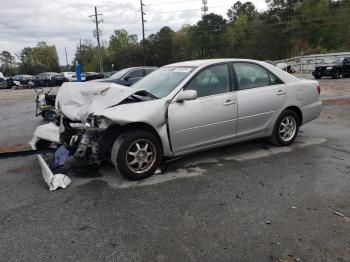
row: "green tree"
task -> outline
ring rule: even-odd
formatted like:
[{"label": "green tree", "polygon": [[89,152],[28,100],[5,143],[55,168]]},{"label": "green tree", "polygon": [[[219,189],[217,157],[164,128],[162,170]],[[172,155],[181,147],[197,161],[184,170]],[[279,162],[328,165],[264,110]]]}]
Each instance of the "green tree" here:
[{"label": "green tree", "polygon": [[160,66],[168,64],[172,62],[172,54],[173,44],[172,40],[174,31],[170,28],[171,27],[165,26],[157,33],[157,62],[156,66]]},{"label": "green tree", "polygon": [[227,22],[222,16],[212,13],[202,17],[202,19],[193,27],[191,36],[191,40],[193,43],[193,47],[195,52],[194,54],[194,58],[209,58],[220,57],[222,53],[222,50],[224,47],[220,41],[218,41],[220,37],[226,28]]},{"label": "green tree", "polygon": [[0,71],[5,75],[14,75],[16,71],[15,64],[15,58],[9,51],[5,51],[5,50],[0,53]]},{"label": "green tree", "polygon": [[192,26],[190,25],[184,25],[178,32],[174,32],[173,34],[172,41],[172,61],[175,62],[182,61],[190,59],[192,59],[193,55],[192,54],[192,40],[191,42]]},{"label": "green tree", "polygon": [[26,74],[38,74],[45,71],[52,71],[59,72],[60,68],[59,65],[58,56],[55,45],[50,46],[44,42],[40,42],[34,47],[26,47],[21,50],[17,56],[19,60],[19,72]]},{"label": "green tree", "polygon": [[259,14],[258,13],[255,6],[252,2],[241,3],[241,1],[238,1],[228,10],[227,15],[229,19],[229,22],[233,22],[238,17],[242,14],[243,14],[250,20],[257,16]]},{"label": "green tree", "polygon": [[[94,46],[92,40],[85,39],[82,44],[81,47],[77,47],[73,61],[73,65],[77,62],[79,62],[81,69],[82,72],[97,71],[99,70],[99,64],[98,51],[96,46]],[[104,48],[102,48],[102,52],[104,52]]]}]

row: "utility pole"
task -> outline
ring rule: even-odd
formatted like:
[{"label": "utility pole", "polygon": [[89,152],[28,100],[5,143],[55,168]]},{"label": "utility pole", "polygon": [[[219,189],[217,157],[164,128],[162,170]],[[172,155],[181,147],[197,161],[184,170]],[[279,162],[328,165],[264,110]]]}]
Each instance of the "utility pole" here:
[{"label": "utility pole", "polygon": [[82,48],[81,39],[80,37],[79,48],[79,55],[80,59],[79,63],[81,66],[82,68],[82,61],[83,63],[82,58]]},{"label": "utility pole", "polygon": [[145,38],[145,34],[144,23],[147,22],[144,18],[145,12],[144,14],[143,8],[145,5],[143,4],[143,0],[140,0],[141,10],[141,15],[142,25],[142,29],[143,45],[143,51],[144,61],[144,65],[146,65],[146,53]]},{"label": "utility pole", "polygon": [[66,59],[67,71],[69,71],[69,66],[68,61],[67,50],[65,46],[65,55]]},{"label": "utility pole", "polygon": [[204,17],[207,13],[208,9],[207,0],[202,0],[202,3],[203,5],[201,9],[202,13],[202,17]]},{"label": "utility pole", "polygon": [[94,17],[93,19],[96,25],[96,35],[98,46],[99,63],[100,65],[100,72],[103,73],[103,62],[102,58],[100,42],[99,33],[99,29],[98,24],[102,22],[103,22],[103,18],[99,19],[100,15],[102,18],[102,14],[98,14],[97,12],[97,8],[95,5],[95,14],[93,15],[88,16],[90,17]]}]

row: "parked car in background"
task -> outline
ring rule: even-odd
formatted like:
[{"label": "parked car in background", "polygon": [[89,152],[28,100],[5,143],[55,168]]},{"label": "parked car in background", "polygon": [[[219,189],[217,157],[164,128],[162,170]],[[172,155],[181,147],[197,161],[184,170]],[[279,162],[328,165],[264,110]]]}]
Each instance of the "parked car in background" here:
[{"label": "parked car in background", "polygon": [[34,78],[32,80],[36,86],[45,87],[53,86],[57,86],[62,85],[62,83],[67,81],[67,79],[61,74],[54,72],[45,72],[38,75]]},{"label": "parked car in background", "polygon": [[76,73],[74,72],[62,72],[63,76],[70,82],[75,81],[77,80],[76,75]]},{"label": "parked car in background", "polygon": [[156,67],[131,67],[133,68],[129,68],[123,69],[114,74],[109,78],[103,80],[103,82],[108,82],[126,86],[130,86],[138,81],[150,73],[157,69]]},{"label": "parked car in background", "polygon": [[13,84],[18,87],[22,88],[26,88],[30,86],[30,85],[31,80],[32,82],[33,76],[29,75],[18,74],[13,77]]},{"label": "parked car in background", "polygon": [[15,76],[11,76],[9,77],[5,77],[7,86],[6,85],[6,89],[10,89],[11,88],[15,85],[14,80]]},{"label": "parked car in background", "polygon": [[5,78],[2,73],[1,71],[0,73],[0,89],[4,89],[7,88],[7,82]]},{"label": "parked car in background", "polygon": [[277,67],[289,73],[295,73],[295,69],[293,68],[292,67],[292,66],[287,63],[282,62],[277,64],[276,63],[276,67]]},{"label": "parked car in background", "polygon": [[325,76],[329,76],[333,78],[333,79],[337,79],[343,76],[343,77],[350,76],[350,57],[348,57],[344,58],[330,59],[325,62],[325,64],[321,64],[315,67],[316,68],[312,71],[312,75],[316,78],[314,79],[320,79]]},{"label": "parked car in background", "polygon": [[105,77],[104,74],[100,73],[92,72],[85,72],[81,74],[81,80],[84,81],[89,81],[93,80],[102,79]]},{"label": "parked car in background", "polygon": [[162,67],[130,87],[110,88],[114,85],[101,82],[81,84],[67,83],[58,90],[56,105],[60,106],[61,122],[55,126],[38,126],[32,145],[46,139],[49,129],[54,134],[50,141],[64,146],[77,157],[87,159],[88,162],[97,164],[109,157],[117,172],[131,180],[138,180],[151,176],[164,160],[216,147],[264,137],[269,138],[274,145],[285,146],[292,144],[298,134],[299,127],[311,121],[320,115],[322,104],[320,100],[320,87],[317,81],[300,79],[272,65],[260,61],[240,59],[213,59],[176,63]]},{"label": "parked car in background", "polygon": [[111,71],[109,72],[104,72],[105,78],[109,78],[110,77],[119,71]]}]

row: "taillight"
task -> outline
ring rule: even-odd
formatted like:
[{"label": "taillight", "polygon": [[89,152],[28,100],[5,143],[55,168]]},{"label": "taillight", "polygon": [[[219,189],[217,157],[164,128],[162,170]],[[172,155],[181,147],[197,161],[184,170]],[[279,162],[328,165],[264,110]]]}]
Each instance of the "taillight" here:
[{"label": "taillight", "polygon": [[320,96],[321,93],[321,88],[319,84],[317,87],[317,91]]}]

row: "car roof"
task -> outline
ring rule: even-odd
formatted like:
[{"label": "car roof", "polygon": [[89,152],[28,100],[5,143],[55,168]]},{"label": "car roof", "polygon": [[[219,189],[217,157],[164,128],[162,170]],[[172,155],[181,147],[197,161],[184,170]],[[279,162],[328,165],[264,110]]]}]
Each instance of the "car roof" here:
[{"label": "car roof", "polygon": [[125,69],[129,70],[140,69],[157,69],[157,67],[148,66],[145,66],[141,67],[132,67],[121,69],[120,71]]},{"label": "car roof", "polygon": [[238,61],[245,62],[261,62],[259,61],[247,59],[228,58],[221,58],[219,59],[208,59],[196,60],[180,62],[175,63],[167,65],[166,66],[166,67],[171,66],[197,67],[202,66],[218,63],[223,62],[235,62],[233,61],[240,62]]}]

